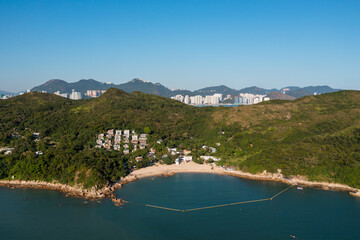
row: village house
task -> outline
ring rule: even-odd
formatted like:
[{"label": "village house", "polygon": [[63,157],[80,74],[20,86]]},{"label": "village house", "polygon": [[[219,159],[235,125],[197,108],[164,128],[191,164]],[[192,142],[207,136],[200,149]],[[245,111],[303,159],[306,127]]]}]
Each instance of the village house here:
[{"label": "village house", "polygon": [[41,133],[36,133],[34,132],[32,136],[35,138],[38,138],[40,134]]},{"label": "village house", "polygon": [[11,133],[11,136],[14,137],[18,138],[22,138],[22,135],[18,134],[20,133],[14,132],[16,133]]},{"label": "village house", "polygon": [[99,139],[96,141],[97,145],[98,145],[102,146],[103,144],[103,140]]},{"label": "village house", "polygon": [[156,152],[154,148],[152,148],[151,147],[150,152],[149,151],[147,157],[152,158],[150,157],[155,157]]},{"label": "village house", "polygon": [[104,140],[104,134],[99,134],[98,137],[98,139],[103,140]]},{"label": "village house", "polygon": [[115,135],[114,142],[114,144],[120,144],[121,142],[121,135]]},{"label": "village house", "polygon": [[212,147],[209,148],[211,153],[215,153],[216,152],[216,148]]},{"label": "village house", "polygon": [[138,162],[144,159],[143,158],[142,156],[139,156],[135,158],[136,162]]},{"label": "village house", "polygon": [[193,160],[192,157],[193,156],[184,156],[183,159],[185,162],[189,162]]},{"label": "village house", "polygon": [[98,138],[96,142],[98,144],[94,147],[97,148],[102,148],[104,145],[104,134],[100,134],[99,133]]},{"label": "village house", "polygon": [[134,145],[133,148],[132,152],[135,152],[137,149],[137,145]]},{"label": "village house", "polygon": [[124,130],[124,138],[129,138],[130,136],[130,130]]},{"label": "village house", "polygon": [[120,144],[121,142],[121,130],[116,130],[114,141],[114,144]]},{"label": "village house", "polygon": [[181,153],[177,151],[177,148],[168,148],[167,146],[167,150],[171,155],[175,155]]},{"label": "village house", "polygon": [[107,133],[107,137],[110,138],[114,136],[114,130],[112,129],[110,130],[108,130]]},{"label": "village house", "polygon": [[36,154],[36,156],[44,155],[43,154],[43,152],[39,151],[38,150],[35,154]]},{"label": "village house", "polygon": [[201,156],[199,157],[205,161],[210,160],[210,159],[214,161],[220,161],[221,159],[222,158],[217,158],[213,156]]},{"label": "village house", "polygon": [[110,139],[106,139],[104,144],[104,148],[108,150],[111,150],[112,144]]},{"label": "village house", "polygon": [[139,139],[140,143],[140,145],[147,146],[147,135],[145,134],[141,134]]},{"label": "village house", "polygon": [[4,155],[7,155],[12,154],[12,150],[9,150],[5,151]]},{"label": "village house", "polygon": [[167,148],[167,150],[170,154],[174,156],[174,155],[179,154],[179,151],[178,153],[177,148]]},{"label": "village house", "polygon": [[132,141],[130,141],[134,144],[138,144],[138,135],[136,134],[132,134]]},{"label": "village house", "polygon": [[10,148],[4,147],[5,148],[0,148],[0,153],[3,152],[4,152],[4,155],[8,155],[13,153],[12,152],[14,148]]}]

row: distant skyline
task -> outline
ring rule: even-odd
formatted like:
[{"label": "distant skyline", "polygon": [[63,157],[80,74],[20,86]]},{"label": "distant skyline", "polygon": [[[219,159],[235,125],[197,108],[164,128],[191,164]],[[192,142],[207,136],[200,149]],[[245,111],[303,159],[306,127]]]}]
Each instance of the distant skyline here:
[{"label": "distant skyline", "polygon": [[15,92],[28,89],[41,84],[51,79],[60,79],[70,82],[91,78],[102,82],[125,83],[136,77],[175,89],[181,88],[192,90],[211,86],[224,85],[237,89],[252,86],[267,88],[279,88],[287,86],[329,85],[334,88],[360,90],[360,0],[306,0],[302,1],[276,0],[239,1],[219,0],[178,0],[78,1],[66,1],[0,0],[0,89]]}]

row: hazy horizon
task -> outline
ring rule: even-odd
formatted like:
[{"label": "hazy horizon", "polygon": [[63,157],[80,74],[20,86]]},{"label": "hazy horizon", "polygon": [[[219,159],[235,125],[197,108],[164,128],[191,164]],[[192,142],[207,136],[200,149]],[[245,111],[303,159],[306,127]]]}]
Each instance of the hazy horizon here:
[{"label": "hazy horizon", "polygon": [[360,89],[360,1],[345,0],[295,1],[278,0],[274,1],[173,1],[52,1],[19,0],[8,1],[0,0],[0,44],[1,48],[0,63],[0,90],[19,92],[42,84],[51,79],[61,79],[71,83],[83,79],[94,79],[101,82],[125,83],[134,78],[161,84],[172,89],[185,89],[194,90],[211,86],[225,85],[235,89],[253,86],[269,89],[290,86],[310,86],[325,85],[339,89]]}]

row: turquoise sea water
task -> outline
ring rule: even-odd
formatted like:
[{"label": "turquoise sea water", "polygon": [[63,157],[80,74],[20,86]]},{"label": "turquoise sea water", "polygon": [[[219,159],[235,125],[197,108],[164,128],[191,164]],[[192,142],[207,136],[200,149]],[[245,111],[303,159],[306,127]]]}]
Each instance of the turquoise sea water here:
[{"label": "turquoise sea water", "polygon": [[268,201],[183,213],[145,207],[142,203],[158,205],[172,208],[185,209],[270,197],[288,186],[280,183],[251,181],[229,176],[222,176],[207,174],[192,174],[184,173],[165,178],[161,177],[143,179],[126,185],[116,192],[118,196],[131,202],[122,207],[117,207],[108,199],[99,202],[70,197],[56,191],[0,188],[0,239],[187,239],[294,239],[291,235],[299,239],[360,239],[360,199],[355,198],[343,192],[332,192],[306,188],[302,192],[293,188],[280,195],[272,201]]}]

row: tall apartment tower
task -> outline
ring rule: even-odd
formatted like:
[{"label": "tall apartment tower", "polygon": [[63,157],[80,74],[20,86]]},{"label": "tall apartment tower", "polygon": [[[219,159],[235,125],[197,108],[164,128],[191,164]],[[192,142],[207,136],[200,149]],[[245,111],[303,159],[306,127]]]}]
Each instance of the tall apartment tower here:
[{"label": "tall apartment tower", "polygon": [[78,100],[82,99],[81,93],[80,92],[76,92],[73,88],[71,95],[70,93],[70,99],[74,100]]}]

